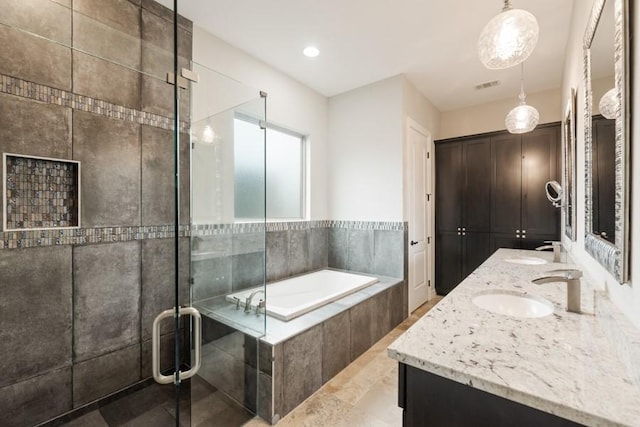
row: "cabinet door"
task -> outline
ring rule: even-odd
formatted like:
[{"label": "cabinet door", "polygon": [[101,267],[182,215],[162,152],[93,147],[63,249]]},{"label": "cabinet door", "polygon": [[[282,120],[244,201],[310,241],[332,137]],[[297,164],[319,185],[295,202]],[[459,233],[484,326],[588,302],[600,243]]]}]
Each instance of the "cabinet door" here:
[{"label": "cabinet door", "polygon": [[521,197],[522,175],[522,157],[520,135],[505,134],[492,137],[491,142],[491,159],[492,163],[491,190],[491,232],[496,233],[511,234],[515,235],[516,231],[521,229]]},{"label": "cabinet door", "polygon": [[496,250],[501,248],[520,249],[521,247],[521,237],[516,237],[516,233],[492,233],[490,239],[491,253],[495,252]]},{"label": "cabinet door", "polygon": [[458,285],[461,280],[462,268],[462,257],[461,236],[456,232],[437,232],[436,237],[436,265],[435,278],[436,282],[435,286],[438,295],[445,295]]},{"label": "cabinet door", "polygon": [[555,235],[554,240],[559,240],[560,209],[553,207],[546,197],[545,184],[551,180],[559,180],[556,157],[557,153],[558,126],[540,128],[522,136],[523,161],[522,166],[522,229],[526,230],[526,235]]},{"label": "cabinet door", "polygon": [[490,233],[478,232],[465,232],[462,240],[464,248],[462,280],[465,278],[471,273],[485,261],[486,261],[493,252],[491,249],[491,244]]},{"label": "cabinet door", "polygon": [[546,245],[544,241],[551,241],[559,239],[557,235],[540,235],[535,234],[531,235],[527,235],[525,239],[521,239],[520,245],[521,249],[533,250],[541,246]]},{"label": "cabinet door", "polygon": [[489,232],[491,225],[491,210],[490,206],[491,186],[491,149],[490,138],[485,138],[464,141],[462,150],[464,177],[462,212],[462,226],[468,232]]},{"label": "cabinet door", "polygon": [[442,231],[458,231],[458,228],[462,226],[461,216],[463,175],[462,172],[462,145],[460,141],[455,142],[439,143],[435,145],[436,165],[436,229]]}]

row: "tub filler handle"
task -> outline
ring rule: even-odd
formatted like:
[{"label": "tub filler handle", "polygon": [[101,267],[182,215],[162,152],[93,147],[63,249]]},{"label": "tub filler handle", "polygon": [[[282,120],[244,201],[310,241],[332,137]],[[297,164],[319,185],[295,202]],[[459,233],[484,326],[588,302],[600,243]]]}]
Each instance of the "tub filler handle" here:
[{"label": "tub filler handle", "polygon": [[163,319],[176,316],[176,308],[166,310],[160,313],[154,320],[152,330],[152,372],[155,381],[160,384],[169,384],[171,383],[178,384],[181,380],[193,377],[201,367],[202,326],[201,316],[198,310],[193,307],[180,307],[178,311],[178,316],[188,315],[193,318],[194,346],[194,365],[188,370],[184,372],[179,371],[173,375],[164,375],[161,373],[160,358],[160,324]]}]

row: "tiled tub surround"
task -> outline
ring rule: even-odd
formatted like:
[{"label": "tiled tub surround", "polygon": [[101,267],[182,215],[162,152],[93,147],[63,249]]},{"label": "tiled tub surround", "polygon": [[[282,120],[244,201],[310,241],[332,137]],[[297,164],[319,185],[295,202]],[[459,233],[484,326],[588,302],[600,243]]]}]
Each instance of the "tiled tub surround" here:
[{"label": "tiled tub surround", "polygon": [[[82,163],[81,230],[3,231],[0,238],[0,324],[0,426],[30,426],[52,419],[150,377],[151,323],[157,313],[173,306],[174,272],[168,260],[174,257],[173,237],[173,205],[172,86],[157,78],[172,67],[172,24],[167,13],[153,1],[95,0],[58,1],[40,0],[0,0],[0,117],[0,152],[76,161]],[[189,277],[189,242],[187,238],[180,241],[181,258],[187,261],[180,277],[184,297],[187,301]],[[189,222],[189,180],[182,179],[181,219],[184,224]],[[191,58],[190,26],[182,25],[182,55]],[[188,135],[183,135],[181,171],[189,171]],[[173,338],[170,328],[163,329],[163,342]]]},{"label": "tiled tub surround", "polygon": [[[233,325],[224,334],[214,333],[206,339],[202,375],[215,386],[249,407],[253,404],[243,393],[253,388],[259,391],[258,414],[266,420],[275,423],[407,317],[406,270],[406,223],[333,221],[299,221],[266,224],[266,236],[260,224],[247,224],[192,227],[199,238],[193,241],[192,264],[194,304],[207,319],[204,326],[217,332]],[[265,328],[265,317],[239,310],[224,298],[227,293],[256,286],[262,282],[264,273],[259,264],[265,255],[266,244],[266,275],[268,282],[275,281],[328,267],[372,276],[379,279],[378,283],[287,322],[270,317],[266,321],[266,336],[259,337]],[[233,340],[248,343],[243,351],[230,351]],[[259,338],[257,368],[254,353],[248,351]]]},{"label": "tiled tub surround", "polygon": [[268,283],[327,267],[382,276],[407,278],[406,254],[407,224],[399,222],[329,221],[308,221],[210,225],[196,225],[191,227],[192,245],[192,259],[193,297],[194,301],[215,297],[257,286],[263,283],[265,271],[262,267],[266,257],[266,279]]},{"label": "tiled tub surround", "polygon": [[[517,250],[500,249],[425,316],[389,347],[389,356],[403,363],[428,372],[585,425],[614,426],[640,426],[640,390],[633,385],[633,379],[618,357],[602,327],[601,313],[594,314],[594,306],[600,306],[588,280],[582,281],[582,314],[566,312],[566,284],[554,283],[539,285],[531,283],[531,279],[543,276],[545,272],[559,268],[580,268],[572,264],[550,264],[535,266],[509,264],[503,259],[521,256],[545,257],[550,262],[552,254]],[[536,295],[553,302],[555,310],[552,315],[535,319],[523,319],[493,314],[474,305],[471,299],[478,293],[490,289],[501,289]]]},{"label": "tiled tub surround", "polygon": [[[205,342],[208,334],[207,327],[216,331],[224,330],[224,324],[232,323],[237,329],[229,329],[224,335],[216,334],[204,346],[201,376],[242,403],[247,389],[258,389],[258,404],[257,413],[265,420],[274,423],[287,414],[407,317],[406,286],[402,279],[377,276],[380,282],[287,322],[269,317],[266,323],[266,335],[259,339],[254,331],[264,327],[264,316],[246,312],[219,298],[195,304],[204,316],[209,319],[205,323]],[[243,350],[234,352],[225,349],[242,347],[229,344],[235,340],[248,343]],[[255,339],[258,339],[258,367],[255,366]],[[245,405],[251,405],[251,400],[246,400]]]}]

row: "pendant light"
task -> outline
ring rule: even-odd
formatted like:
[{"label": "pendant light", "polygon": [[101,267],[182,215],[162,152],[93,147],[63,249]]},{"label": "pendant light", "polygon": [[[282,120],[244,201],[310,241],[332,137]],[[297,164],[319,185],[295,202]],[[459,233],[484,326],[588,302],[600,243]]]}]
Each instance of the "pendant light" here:
[{"label": "pendant light", "polygon": [[539,27],[535,16],[529,12],[521,9],[513,9],[509,0],[504,0],[503,10],[486,24],[481,33],[478,42],[478,48],[480,60],[487,68],[496,70],[509,68],[519,64],[526,60],[534,49],[538,41]]},{"label": "pendant light", "polygon": [[519,96],[519,105],[512,109],[507,115],[505,120],[505,124],[508,131],[513,134],[518,134],[530,132],[536,127],[539,121],[539,112],[533,107],[525,103],[526,96],[524,90],[523,65],[521,63],[521,90]]},{"label": "pendant light", "polygon": [[599,110],[601,115],[607,119],[616,119],[619,115],[620,108],[620,104],[618,100],[616,88],[612,88],[603,95],[599,103]]}]

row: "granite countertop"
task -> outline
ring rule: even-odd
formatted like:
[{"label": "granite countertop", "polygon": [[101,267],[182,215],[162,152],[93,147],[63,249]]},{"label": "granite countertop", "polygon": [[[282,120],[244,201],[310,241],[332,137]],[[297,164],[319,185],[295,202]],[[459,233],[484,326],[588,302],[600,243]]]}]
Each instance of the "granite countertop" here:
[{"label": "granite countertop", "polygon": [[[508,249],[500,249],[450,293],[388,348],[388,356],[400,362],[585,425],[610,426],[640,426],[640,391],[634,385],[604,332],[595,313],[595,292],[587,279],[582,281],[582,314],[566,312],[566,283],[553,283],[538,285],[531,283],[531,279],[543,276],[545,272],[560,268],[579,268],[574,264],[553,264],[551,253]],[[554,314],[539,318],[518,318],[492,313],[472,304],[472,298],[481,291],[503,289],[544,297],[554,304]],[[505,258],[532,257],[542,258],[550,262],[544,265],[526,265],[507,263]]]}]

